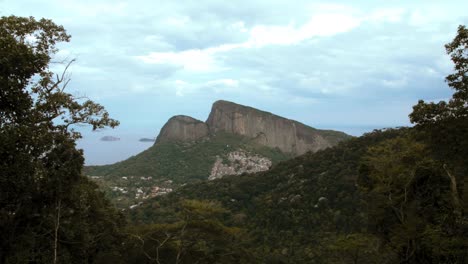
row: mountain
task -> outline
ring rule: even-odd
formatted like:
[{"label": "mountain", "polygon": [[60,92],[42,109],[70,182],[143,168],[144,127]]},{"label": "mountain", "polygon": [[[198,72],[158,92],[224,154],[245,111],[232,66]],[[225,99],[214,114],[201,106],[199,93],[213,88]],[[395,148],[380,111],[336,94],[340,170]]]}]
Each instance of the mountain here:
[{"label": "mountain", "polygon": [[299,155],[309,151],[315,152],[322,149],[336,145],[340,141],[350,137],[345,134],[346,133],[328,130],[319,130],[305,125],[299,122],[281,117],[264,111],[226,101],[220,100],[213,104],[212,109],[206,122],[211,133],[214,134],[221,131],[241,135],[255,139],[256,142],[269,147],[278,148],[284,152]]},{"label": "mountain", "polygon": [[331,130],[319,130],[305,125],[299,122],[278,116],[268,112],[263,111],[250,107],[223,100],[219,100],[214,103],[206,123],[188,116],[181,115],[170,118],[161,130],[156,142],[179,141],[194,141],[209,137],[221,132],[243,136],[252,139],[254,142],[268,147],[280,149],[283,153],[289,153],[295,156],[310,151],[315,152],[321,149],[333,146],[344,139],[349,138],[345,133]]},{"label": "mountain", "polygon": [[207,124],[201,121],[188,116],[178,115],[169,119],[163,127],[161,131],[156,140],[156,144],[157,143],[172,141],[195,141],[203,138],[208,136],[209,132]]},{"label": "mountain", "polygon": [[142,138],[138,140],[141,142],[155,142],[155,139],[153,138]]},{"label": "mountain", "polygon": [[[188,116],[178,115],[170,118],[161,130],[154,145],[143,152],[124,161],[110,165],[100,166],[90,166],[85,168],[85,173],[103,186],[106,191],[119,207],[126,207],[142,200],[167,193],[184,184],[220,178],[230,174],[253,173],[268,170],[272,165],[308,151],[314,152],[335,145],[339,142],[352,137],[342,132],[316,129],[295,121],[253,108],[225,101],[218,101],[213,104],[211,112],[206,123]],[[162,188],[169,191],[159,192]]]}]

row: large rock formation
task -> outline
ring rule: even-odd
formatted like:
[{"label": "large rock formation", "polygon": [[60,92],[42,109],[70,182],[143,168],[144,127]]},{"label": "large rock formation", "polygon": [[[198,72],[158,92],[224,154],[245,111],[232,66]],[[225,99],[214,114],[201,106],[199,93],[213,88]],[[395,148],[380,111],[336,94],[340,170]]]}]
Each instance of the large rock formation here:
[{"label": "large rock formation", "polygon": [[250,138],[256,142],[263,145],[274,148],[278,148],[284,152],[299,155],[309,151],[317,151],[335,145],[340,141],[349,137],[349,136],[342,132],[327,130],[318,130],[293,120],[288,119],[266,112],[253,108],[221,100],[214,103],[206,123],[187,116],[176,116],[171,118],[163,127],[160,134],[157,139],[156,143],[164,141],[191,141],[199,139],[221,132],[237,134]]},{"label": "large rock formation", "polygon": [[156,143],[168,141],[191,141],[198,140],[207,136],[208,136],[209,132],[207,124],[201,121],[188,116],[178,115],[169,119],[163,127],[160,132],[156,140]]},{"label": "large rock formation", "polygon": [[302,154],[310,150],[314,152],[337,144],[340,137],[345,138],[347,135],[341,132],[318,130],[295,121],[249,107],[226,101],[218,101],[213,104],[207,123],[211,133],[215,133],[220,131],[242,135],[255,139],[259,143],[271,147],[276,147],[285,152],[292,153],[297,155]]}]

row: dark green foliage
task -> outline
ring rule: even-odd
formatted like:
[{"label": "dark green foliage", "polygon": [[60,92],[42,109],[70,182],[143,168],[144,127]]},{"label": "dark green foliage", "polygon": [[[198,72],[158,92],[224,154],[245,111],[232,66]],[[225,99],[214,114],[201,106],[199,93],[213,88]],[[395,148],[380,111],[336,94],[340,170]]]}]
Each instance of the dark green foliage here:
[{"label": "dark green foliage", "polygon": [[[432,159],[428,148],[422,144],[409,137],[401,137],[389,140],[370,148],[363,160],[363,165],[367,168],[361,171],[361,177],[365,177],[367,184],[362,187],[367,197],[369,220],[369,232],[379,236],[385,245],[398,256],[399,260],[404,263],[462,263],[467,260],[468,256],[462,249],[466,248],[467,224],[459,220],[451,199],[450,180],[440,163]],[[449,254],[440,254],[439,252],[449,252]]]},{"label": "dark green foliage", "polygon": [[81,151],[76,149],[75,140],[81,136],[70,127],[75,124],[90,124],[94,129],[106,126],[116,126],[118,122],[110,118],[103,107],[88,100],[82,102],[64,91],[68,82],[66,74],[55,75],[48,69],[51,58],[56,51],[55,44],[59,42],[68,41],[70,37],[63,28],[46,19],[23,18],[12,16],[0,18],[0,227],[0,263],[51,263],[94,262],[99,255],[113,247],[117,238],[118,216],[96,191],[96,186],[81,175],[84,159]]},{"label": "dark green foliage", "polygon": [[[464,26],[459,26],[457,35],[452,42],[448,43],[445,47],[447,52],[451,57],[454,67],[455,72],[446,77],[446,82],[454,91],[452,98],[447,101],[441,101],[437,103],[420,101],[413,107],[413,111],[410,115],[411,122],[415,124],[421,135],[434,150],[433,153],[440,159],[445,160],[445,163],[451,164],[452,168],[461,166],[468,163],[468,29]],[[464,174],[468,173],[464,170]]]},{"label": "dark green foliage", "polygon": [[269,171],[250,175],[232,176],[218,180],[187,185],[165,197],[152,200],[135,209],[128,212],[133,223],[164,223],[171,226],[177,223],[180,210],[178,199],[202,199],[219,201],[233,213],[231,217],[222,219],[224,225],[236,225],[246,230],[251,239],[248,248],[264,263],[382,263],[382,258],[388,263],[463,263],[467,258],[466,250],[468,230],[466,220],[458,217],[455,213],[450,182],[441,163],[433,159],[430,148],[412,138],[416,130],[406,129],[377,131],[358,138],[344,142],[336,147],[315,153],[310,153],[278,164]]},{"label": "dark green foliage", "polygon": [[127,263],[257,263],[256,258],[245,247],[248,241],[246,236],[242,229],[226,226],[218,219],[229,217],[229,212],[216,202],[192,200],[182,200],[175,205],[178,210],[174,223],[137,226],[129,229],[129,237],[127,249]]}]

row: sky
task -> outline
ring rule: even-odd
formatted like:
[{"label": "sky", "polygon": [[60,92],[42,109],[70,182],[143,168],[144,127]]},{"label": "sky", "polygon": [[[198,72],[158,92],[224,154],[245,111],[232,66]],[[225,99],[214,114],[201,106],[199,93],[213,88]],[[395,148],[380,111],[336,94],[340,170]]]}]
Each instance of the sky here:
[{"label": "sky", "polygon": [[[250,106],[292,119],[317,128],[340,130],[357,136],[376,128],[410,126],[408,115],[419,99],[437,101],[449,98],[452,93],[443,80],[452,71],[453,66],[443,46],[455,37],[457,26],[468,22],[468,1],[400,1],[396,0],[342,1],[273,1],[232,1],[210,0],[185,1],[143,0],[124,1],[114,0],[0,0],[0,16],[16,15],[50,19],[63,26],[72,37],[71,42],[58,44],[60,50],[54,57],[55,61],[77,59],[70,68],[71,82],[67,88],[70,93],[87,97],[105,106],[112,116],[122,123],[116,130],[107,129],[97,132],[82,128],[84,137],[77,145],[84,150],[87,165],[108,164],[125,159],[142,151],[153,144],[138,142],[140,138],[154,138],[167,120],[174,115],[183,114],[206,121],[213,102],[222,99]],[[120,141],[104,142],[99,139],[104,136],[120,137]],[[60,72],[63,66],[54,62],[52,69]]]}]

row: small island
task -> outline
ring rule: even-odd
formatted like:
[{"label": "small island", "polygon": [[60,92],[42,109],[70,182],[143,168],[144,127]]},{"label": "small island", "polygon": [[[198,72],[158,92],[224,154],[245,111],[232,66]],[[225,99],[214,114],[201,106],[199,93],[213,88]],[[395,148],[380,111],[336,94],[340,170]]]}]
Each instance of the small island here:
[{"label": "small island", "polygon": [[156,139],[154,138],[142,138],[138,140],[141,142],[155,142]]},{"label": "small island", "polygon": [[111,136],[105,136],[103,137],[99,140],[104,141],[111,141],[109,142],[116,141],[120,141],[120,138]]}]

